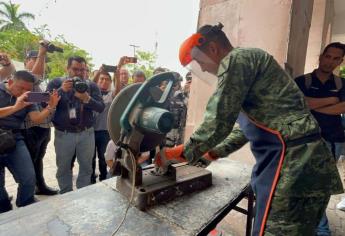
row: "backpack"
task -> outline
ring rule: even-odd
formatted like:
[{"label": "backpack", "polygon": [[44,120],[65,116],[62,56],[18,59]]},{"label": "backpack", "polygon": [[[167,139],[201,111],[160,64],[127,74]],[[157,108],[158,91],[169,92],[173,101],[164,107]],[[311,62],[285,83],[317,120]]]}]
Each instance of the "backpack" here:
[{"label": "backpack", "polygon": [[[305,86],[307,90],[309,90],[311,86],[312,82],[312,73],[309,73],[305,75]],[[335,75],[334,74],[334,79],[337,91],[341,89],[343,85],[342,80],[341,78]]]}]

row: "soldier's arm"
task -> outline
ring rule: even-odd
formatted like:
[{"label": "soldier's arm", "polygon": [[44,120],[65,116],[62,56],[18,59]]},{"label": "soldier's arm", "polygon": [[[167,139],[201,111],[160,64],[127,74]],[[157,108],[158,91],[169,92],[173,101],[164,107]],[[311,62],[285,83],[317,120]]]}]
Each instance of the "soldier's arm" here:
[{"label": "soldier's arm", "polygon": [[192,164],[196,163],[203,154],[210,150],[226,138],[231,131],[240,111],[241,107],[254,80],[256,75],[256,63],[240,55],[229,58],[225,58],[229,61],[223,61],[220,70],[224,72],[218,77],[218,85],[216,90],[209,100],[204,117],[204,121],[186,143],[183,155]]},{"label": "soldier's arm", "polygon": [[214,157],[220,158],[225,157],[238,150],[245,145],[248,141],[248,140],[244,135],[242,131],[239,127],[234,127],[234,128],[228,137],[221,143],[216,146],[216,147],[209,151],[212,155]]}]

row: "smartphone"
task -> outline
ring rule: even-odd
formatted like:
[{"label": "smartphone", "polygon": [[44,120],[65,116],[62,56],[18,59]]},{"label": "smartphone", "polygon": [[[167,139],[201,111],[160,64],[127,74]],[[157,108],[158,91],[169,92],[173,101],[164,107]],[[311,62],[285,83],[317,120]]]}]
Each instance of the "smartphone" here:
[{"label": "smartphone", "polygon": [[26,101],[28,102],[35,103],[48,102],[50,98],[50,94],[47,92],[32,92],[28,93],[27,99]]},{"label": "smartphone", "polygon": [[109,73],[110,72],[115,72],[117,68],[117,66],[114,66],[102,64],[102,68],[107,72]]},{"label": "smartphone", "polygon": [[127,63],[137,63],[137,58],[135,57],[127,57],[126,62]]}]

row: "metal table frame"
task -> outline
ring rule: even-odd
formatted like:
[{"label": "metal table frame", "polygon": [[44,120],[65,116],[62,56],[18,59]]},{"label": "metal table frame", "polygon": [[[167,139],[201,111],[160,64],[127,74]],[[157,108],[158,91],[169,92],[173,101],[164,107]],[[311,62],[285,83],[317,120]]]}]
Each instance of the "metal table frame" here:
[{"label": "metal table frame", "polygon": [[[244,214],[247,215],[246,226],[246,236],[251,236],[252,227],[252,223],[254,216],[254,207],[253,209],[255,199],[254,194],[250,185],[249,183],[239,194],[236,198],[232,199],[224,208],[220,210],[216,216],[209,222],[206,225],[197,235],[200,236],[206,235],[211,231],[216,228],[217,224],[232,210],[234,210]],[[248,200],[247,209],[242,208],[237,206],[238,203],[245,198],[249,199]]]}]

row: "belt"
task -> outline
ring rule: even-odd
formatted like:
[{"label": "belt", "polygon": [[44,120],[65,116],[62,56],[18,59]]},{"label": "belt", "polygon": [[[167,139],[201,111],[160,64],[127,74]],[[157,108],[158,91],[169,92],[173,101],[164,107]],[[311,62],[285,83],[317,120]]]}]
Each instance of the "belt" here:
[{"label": "belt", "polygon": [[89,127],[75,127],[72,129],[65,129],[57,127],[54,128],[62,132],[69,133],[79,133],[87,130],[93,127],[91,126]]},{"label": "belt", "polygon": [[320,133],[313,133],[315,134],[306,135],[308,136],[303,136],[303,137],[291,140],[289,140],[285,142],[287,147],[291,147],[300,145],[316,141],[322,138]]}]

